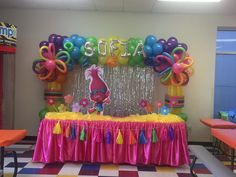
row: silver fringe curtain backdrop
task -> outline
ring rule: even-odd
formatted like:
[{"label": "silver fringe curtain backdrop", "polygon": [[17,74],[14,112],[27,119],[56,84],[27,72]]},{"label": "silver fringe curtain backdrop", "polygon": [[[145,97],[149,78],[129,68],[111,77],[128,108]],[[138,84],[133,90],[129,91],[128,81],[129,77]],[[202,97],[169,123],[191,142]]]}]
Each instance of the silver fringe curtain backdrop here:
[{"label": "silver fringe curtain backdrop", "polygon": [[[148,101],[153,104],[155,102],[157,87],[156,89],[158,80],[155,75],[155,73],[152,68],[148,67],[142,67],[144,68],[136,67],[127,67],[129,66],[111,68],[104,66],[104,80],[107,84],[110,89],[111,93],[110,97],[111,101],[110,105],[105,105],[104,115],[121,116],[125,116],[135,114],[145,114],[145,112],[138,104],[141,99],[149,100]],[[80,102],[81,98],[85,98],[89,99],[89,81],[85,79],[84,73],[86,69],[81,67],[76,67],[68,74],[66,82],[64,86],[64,95],[71,94],[74,98],[74,102]],[[84,109],[84,111],[82,107],[82,112],[85,114],[88,108]],[[92,105],[92,101],[89,106],[90,108]]]}]

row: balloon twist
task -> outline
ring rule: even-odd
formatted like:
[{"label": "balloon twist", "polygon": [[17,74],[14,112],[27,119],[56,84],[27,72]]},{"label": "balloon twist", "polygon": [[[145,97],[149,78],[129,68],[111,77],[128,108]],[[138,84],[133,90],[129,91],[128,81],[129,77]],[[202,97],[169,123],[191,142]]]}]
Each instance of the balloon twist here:
[{"label": "balloon twist", "polygon": [[55,46],[53,43],[49,43],[49,46],[42,46],[40,49],[40,58],[34,60],[32,67],[33,71],[37,74],[37,77],[41,80],[51,82],[57,80],[57,77],[61,74],[66,74],[67,70],[67,65],[65,64],[69,64],[71,59],[69,53],[65,51],[59,51],[56,55],[55,52]]},{"label": "balloon twist", "polygon": [[187,54],[186,50],[182,47],[176,47],[172,52],[171,54],[164,52],[161,55],[157,55],[155,59],[154,60],[154,70],[159,74],[161,83],[168,85],[182,86],[186,85],[189,81],[189,77],[193,74],[193,68],[191,67],[193,64],[193,59]]}]

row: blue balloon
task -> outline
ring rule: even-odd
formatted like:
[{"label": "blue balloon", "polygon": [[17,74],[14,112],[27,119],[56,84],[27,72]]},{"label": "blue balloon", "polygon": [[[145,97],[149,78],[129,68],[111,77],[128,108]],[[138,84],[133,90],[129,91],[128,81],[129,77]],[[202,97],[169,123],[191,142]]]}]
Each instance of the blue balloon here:
[{"label": "blue balloon", "polygon": [[157,42],[157,38],[153,35],[148,35],[145,40],[145,44],[151,46]]},{"label": "blue balloon", "polygon": [[73,43],[74,43],[77,38],[79,38],[79,35],[75,34],[74,34],[70,36],[71,39]]},{"label": "blue balloon", "polygon": [[163,46],[159,43],[155,43],[152,47],[152,51],[154,55],[155,56],[161,54],[163,51]]},{"label": "blue balloon", "polygon": [[151,56],[153,53],[152,48],[148,45],[144,45],[144,51],[147,56]]},{"label": "blue balloon", "polygon": [[86,39],[83,37],[79,36],[78,38],[74,40],[74,45],[80,48],[80,47],[86,43]]},{"label": "blue balloon", "polygon": [[71,53],[70,54],[71,57],[74,61],[74,59],[78,59],[80,54],[80,48],[79,48],[75,46]]},{"label": "blue balloon", "polygon": [[73,43],[72,39],[70,38],[64,38],[63,42],[63,46],[66,42],[70,42]]}]

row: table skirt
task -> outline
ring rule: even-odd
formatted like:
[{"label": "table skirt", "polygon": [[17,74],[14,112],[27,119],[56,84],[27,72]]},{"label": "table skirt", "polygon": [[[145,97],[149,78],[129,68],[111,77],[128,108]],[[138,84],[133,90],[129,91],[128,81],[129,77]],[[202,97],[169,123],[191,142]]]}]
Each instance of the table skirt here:
[{"label": "table skirt", "polygon": [[[187,143],[186,126],[184,122],[172,123],[130,122],[99,121],[63,120],[51,120],[45,119],[41,121],[38,133],[36,145],[33,157],[33,162],[51,163],[56,162],[67,162],[65,161],[76,162],[107,163],[121,164],[125,163],[130,164],[150,164],[161,165],[178,166],[190,163]],[[72,138],[64,135],[68,126],[74,126],[76,136]],[[58,122],[63,133],[59,134],[54,134],[53,129]],[[104,142],[104,137],[107,132],[110,132],[112,141],[109,143]],[[130,145],[130,134],[131,130],[137,142]],[[152,135],[154,129],[156,133],[156,142],[152,142]],[[84,129],[85,139],[81,141],[80,136],[82,129]],[[123,140],[122,144],[116,141],[119,135]],[[140,143],[140,131],[145,141]]]}]

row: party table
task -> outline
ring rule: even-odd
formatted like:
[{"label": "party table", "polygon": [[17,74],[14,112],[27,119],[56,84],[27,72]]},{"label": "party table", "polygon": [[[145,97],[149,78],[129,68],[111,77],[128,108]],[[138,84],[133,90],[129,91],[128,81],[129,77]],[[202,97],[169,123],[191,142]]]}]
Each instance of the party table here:
[{"label": "party table", "polygon": [[46,118],[41,121],[38,133],[36,145],[33,157],[33,162],[51,163],[56,162],[67,162],[65,161],[76,162],[107,163],[121,164],[125,163],[130,164],[151,164],[160,165],[179,166],[185,164],[189,164],[189,156],[187,144],[187,135],[185,122],[176,115],[166,115],[152,114],[140,116],[139,115],[135,115],[124,118],[115,118],[108,116],[96,116],[77,114],[67,112],[69,113],[54,113],[50,115],[47,114]]}]

